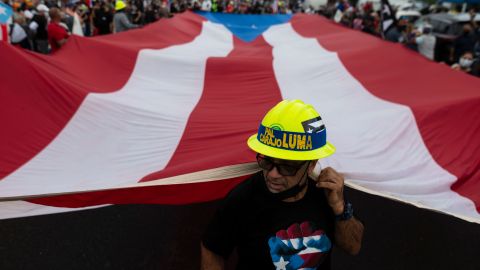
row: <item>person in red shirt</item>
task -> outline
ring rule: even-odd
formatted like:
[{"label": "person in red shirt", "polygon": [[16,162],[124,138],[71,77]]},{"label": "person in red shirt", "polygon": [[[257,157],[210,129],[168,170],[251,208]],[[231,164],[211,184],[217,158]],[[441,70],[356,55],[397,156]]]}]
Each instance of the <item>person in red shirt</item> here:
[{"label": "person in red shirt", "polygon": [[69,36],[68,32],[66,30],[63,26],[60,25],[61,17],[61,11],[57,8],[51,8],[49,11],[49,15],[51,19],[47,29],[48,33],[48,39],[51,49],[51,53],[53,53],[59,49],[67,40]]}]

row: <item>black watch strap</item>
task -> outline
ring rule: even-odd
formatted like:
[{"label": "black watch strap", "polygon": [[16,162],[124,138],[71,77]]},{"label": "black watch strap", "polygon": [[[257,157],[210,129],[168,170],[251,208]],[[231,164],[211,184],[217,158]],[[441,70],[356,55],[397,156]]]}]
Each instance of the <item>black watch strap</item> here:
[{"label": "black watch strap", "polygon": [[335,216],[335,220],[338,221],[345,221],[351,219],[353,216],[353,207],[351,203],[349,202],[345,202],[344,209],[344,211],[340,214]]}]

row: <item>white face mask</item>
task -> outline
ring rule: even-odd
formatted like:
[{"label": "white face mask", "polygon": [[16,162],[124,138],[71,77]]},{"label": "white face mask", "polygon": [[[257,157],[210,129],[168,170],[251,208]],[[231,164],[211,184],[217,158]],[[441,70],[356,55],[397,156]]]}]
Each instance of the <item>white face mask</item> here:
[{"label": "white face mask", "polygon": [[459,63],[462,68],[468,68],[472,65],[473,61],[472,59],[467,59],[462,57],[462,59],[461,57]]}]

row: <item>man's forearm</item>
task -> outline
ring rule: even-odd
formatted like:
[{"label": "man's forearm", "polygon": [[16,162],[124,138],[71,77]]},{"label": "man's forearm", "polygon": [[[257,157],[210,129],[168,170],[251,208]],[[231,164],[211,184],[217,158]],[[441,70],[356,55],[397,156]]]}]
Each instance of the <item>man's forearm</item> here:
[{"label": "man's forearm", "polygon": [[363,236],[364,227],[362,223],[354,217],[350,219],[345,221],[335,221],[335,239],[337,246],[338,246],[350,254],[355,255],[359,253]]},{"label": "man's forearm", "polygon": [[56,41],[59,48],[60,47],[62,46],[66,43],[67,39],[66,39],[63,39]]},{"label": "man's forearm", "polygon": [[201,243],[201,270],[222,270],[224,269],[224,265],[225,263],[223,257],[220,256],[214,253],[208,249]]}]

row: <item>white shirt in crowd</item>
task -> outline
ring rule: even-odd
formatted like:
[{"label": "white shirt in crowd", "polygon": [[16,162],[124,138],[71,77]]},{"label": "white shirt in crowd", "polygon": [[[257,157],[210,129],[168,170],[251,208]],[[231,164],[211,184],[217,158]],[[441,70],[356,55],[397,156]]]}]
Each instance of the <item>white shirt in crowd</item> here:
[{"label": "white shirt in crowd", "polygon": [[211,0],[205,0],[202,2],[201,9],[203,11],[209,11],[207,12],[211,11],[212,4]]},{"label": "white shirt in crowd", "polygon": [[417,43],[419,53],[431,60],[434,60],[434,53],[436,41],[436,37],[434,35],[430,34],[424,34],[416,38],[415,42]]},{"label": "white shirt in crowd", "polygon": [[76,13],[74,13],[74,17],[72,30],[72,34],[74,34],[80,36],[84,36],[83,30],[80,19],[79,15]]},{"label": "white shirt in crowd", "polygon": [[25,31],[18,23],[14,23],[11,35],[11,42],[14,43],[18,43],[20,42],[27,37],[27,35]]}]

